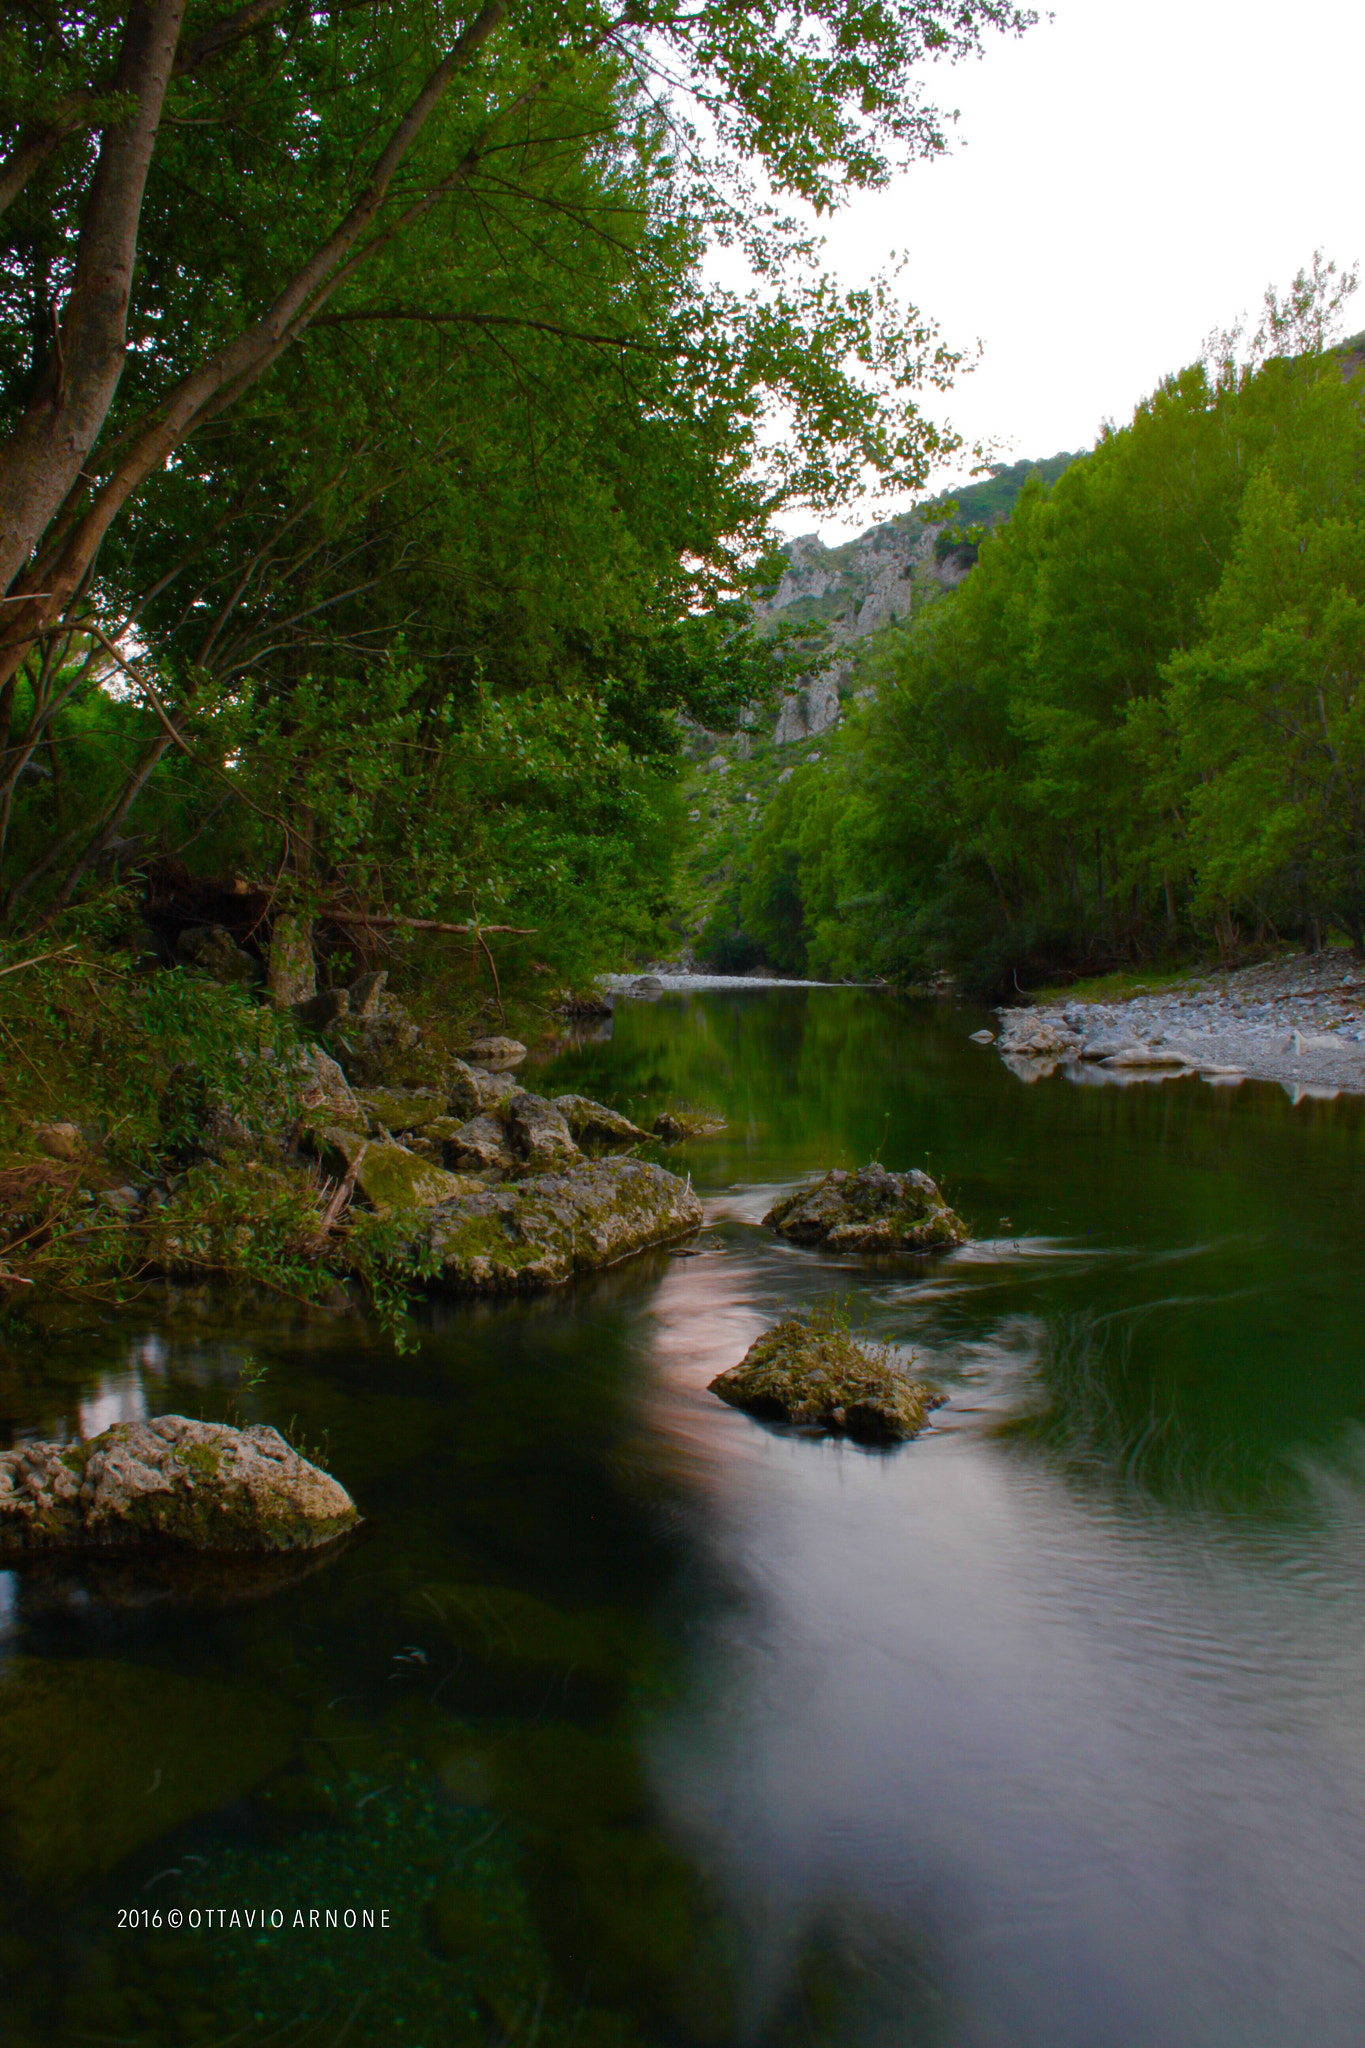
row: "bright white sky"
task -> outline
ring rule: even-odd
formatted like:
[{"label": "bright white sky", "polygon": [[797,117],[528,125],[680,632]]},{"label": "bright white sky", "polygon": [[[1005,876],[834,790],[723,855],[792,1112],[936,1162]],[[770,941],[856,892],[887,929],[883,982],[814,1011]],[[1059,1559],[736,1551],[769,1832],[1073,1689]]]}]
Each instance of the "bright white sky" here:
[{"label": "bright white sky", "polygon": [[[962,112],[950,156],[913,167],[883,193],[862,197],[825,225],[829,266],[846,283],[861,283],[897,249],[910,253],[905,288],[952,344],[984,343],[983,364],[938,405],[961,433],[1006,443],[1005,460],[1091,446],[1104,418],[1123,421],[1163,375],[1197,358],[1206,334],[1249,310],[1253,326],[1266,283],[1285,288],[1318,246],[1342,268],[1365,256],[1365,168],[1362,164],[1365,0],[1317,0],[1299,7],[1259,0],[1056,0],[1052,15],[1019,40],[992,40],[982,61],[931,74],[937,104]],[[882,507],[869,502],[845,522],[818,522],[830,544],[863,529]],[[1365,328],[1365,286],[1346,308],[1347,332]],[[798,515],[784,523],[791,532],[812,530]]]}]

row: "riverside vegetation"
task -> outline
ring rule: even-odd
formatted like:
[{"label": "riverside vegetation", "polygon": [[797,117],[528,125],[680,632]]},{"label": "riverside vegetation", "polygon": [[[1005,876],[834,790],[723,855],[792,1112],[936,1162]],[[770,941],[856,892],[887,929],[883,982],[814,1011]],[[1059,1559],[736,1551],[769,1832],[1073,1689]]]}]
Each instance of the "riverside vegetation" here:
[{"label": "riverside vegetation", "polygon": [[714,908],[705,944],[792,972],[921,983],[944,971],[972,995],[1010,994],[1046,978],[1207,951],[1228,963],[1243,949],[1291,938],[1314,949],[1335,933],[1365,954],[1365,732],[1361,720],[1365,620],[1365,337],[1337,346],[1331,336],[1357,278],[1316,257],[1284,296],[1268,290],[1259,331],[1214,336],[1202,361],[1164,380],[1126,427],[1106,427],[1093,453],[1070,462],[1050,486],[1031,479],[959,584],[867,640],[842,721],[774,790]]},{"label": "riverside vegetation", "polygon": [[[345,1224],[321,1176],[194,1154],[203,1103],[252,1134],[293,1129],[308,1033],[325,1028],[353,1083],[334,995],[383,970],[440,1052],[490,1023],[545,1029],[545,986],[581,987],[594,969],[662,941],[683,817],[678,714],[723,724],[772,683],[777,656],[750,624],[746,598],[784,505],[836,506],[873,470],[893,488],[916,489],[958,439],[922,410],[922,393],[946,388],[960,359],[890,277],[863,291],[837,292],[786,200],[824,211],[945,139],[923,72],[1034,19],[1007,0],[807,10],[796,28],[781,8],[541,5],[312,11],[287,1],[151,0],[114,8],[68,1],[0,28],[0,990],[5,1036],[0,1301],[11,1314],[53,1287],[113,1297],[137,1272],[128,1213],[164,1200],[203,1269],[321,1297],[336,1239],[381,1307],[415,1276],[381,1203]],[[716,242],[742,250],[756,285],[724,287],[704,265]]]}]

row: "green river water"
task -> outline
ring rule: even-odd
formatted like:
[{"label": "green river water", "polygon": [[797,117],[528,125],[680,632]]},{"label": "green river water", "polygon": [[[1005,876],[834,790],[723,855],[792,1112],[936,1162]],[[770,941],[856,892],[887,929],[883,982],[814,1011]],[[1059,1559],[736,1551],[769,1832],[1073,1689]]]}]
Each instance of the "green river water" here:
[{"label": "green river water", "polygon": [[[94,1431],[123,1416],[166,1411],[274,1423],[326,1457],[368,1519],[340,1554],[272,1583],[52,1568],[0,1575],[0,2039],[10,2048],[79,2042],[373,2048],[512,2042],[523,2048],[921,2048],[1333,2048],[1365,2039],[1365,1187],[1361,1100],[1295,1103],[1268,1086],[1024,1084],[968,1038],[980,1017],[848,990],[746,989],[620,1003],[609,1037],[566,1048],[529,1085],[591,1093],[643,1118],[675,1102],[719,1107],[727,1135],[664,1155],[705,1197],[701,1237],[538,1301],[433,1308],[406,1357],[353,1322],[309,1320],[189,1294],[76,1328],[0,1367],[0,1442]],[[885,1454],[759,1426],[706,1392],[778,1313],[834,1294],[950,1397],[921,1439]],[[775,1195],[815,1169],[873,1158],[940,1177],[974,1241],[941,1263],[840,1261],[782,1244],[759,1226]]]}]

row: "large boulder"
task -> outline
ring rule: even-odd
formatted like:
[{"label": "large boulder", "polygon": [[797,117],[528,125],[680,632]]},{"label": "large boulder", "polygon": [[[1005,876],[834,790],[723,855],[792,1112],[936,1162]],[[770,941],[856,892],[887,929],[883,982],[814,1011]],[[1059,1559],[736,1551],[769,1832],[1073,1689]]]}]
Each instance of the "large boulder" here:
[{"label": "large boulder", "polygon": [[741,1362],[710,1381],[711,1392],[760,1419],[806,1426],[867,1442],[886,1443],[913,1437],[945,1397],[926,1384],[907,1378],[884,1348],[869,1348],[828,1320],[787,1318],[759,1337]]},{"label": "large boulder", "polygon": [[318,1548],[354,1528],[361,1518],[348,1493],[329,1475],[304,1459],[271,1427],[257,1426],[242,1430],[168,1414],[151,1421],[119,1424],[88,1442],[68,1445],[30,1444],[0,1455],[0,1557],[47,1551],[176,1550],[255,1553]]},{"label": "large boulder", "polygon": [[837,1168],[776,1204],[762,1221],[793,1242],[841,1253],[941,1252],[964,1242],[969,1234],[963,1222],[945,1202],[936,1184],[923,1172],[894,1173],[874,1162],[853,1173]]},{"label": "large boulder", "polygon": [[425,1271],[437,1268],[432,1287],[453,1294],[529,1291],[559,1286],[576,1274],[609,1266],[645,1249],[687,1235],[701,1224],[703,1207],[689,1184],[657,1166],[631,1159],[580,1164],[567,1172],[532,1177],[510,1186],[482,1187],[438,1208],[425,1226],[417,1250]]}]

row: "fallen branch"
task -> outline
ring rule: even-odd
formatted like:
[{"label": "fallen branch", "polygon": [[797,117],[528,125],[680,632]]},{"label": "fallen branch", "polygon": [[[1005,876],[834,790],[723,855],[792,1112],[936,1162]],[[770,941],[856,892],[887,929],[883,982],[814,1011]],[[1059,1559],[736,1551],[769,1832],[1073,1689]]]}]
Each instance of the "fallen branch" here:
[{"label": "fallen branch", "polygon": [[484,934],[534,936],[538,928],[524,928],[507,925],[480,925],[476,923],[457,923],[384,914],[348,913],[330,909],[318,911],[318,917],[338,924],[358,927],[391,928],[395,927],[479,938]]},{"label": "fallen branch", "polygon": [[322,1214],[313,1243],[314,1256],[319,1256],[327,1239],[342,1212],[351,1199],[359,1169],[368,1149],[368,1144],[362,1144],[345,1177],[337,1184]]},{"label": "fallen branch", "polygon": [[72,944],[38,956],[34,956],[0,969],[0,977],[14,973],[51,959],[61,957],[76,950],[76,945]]}]

